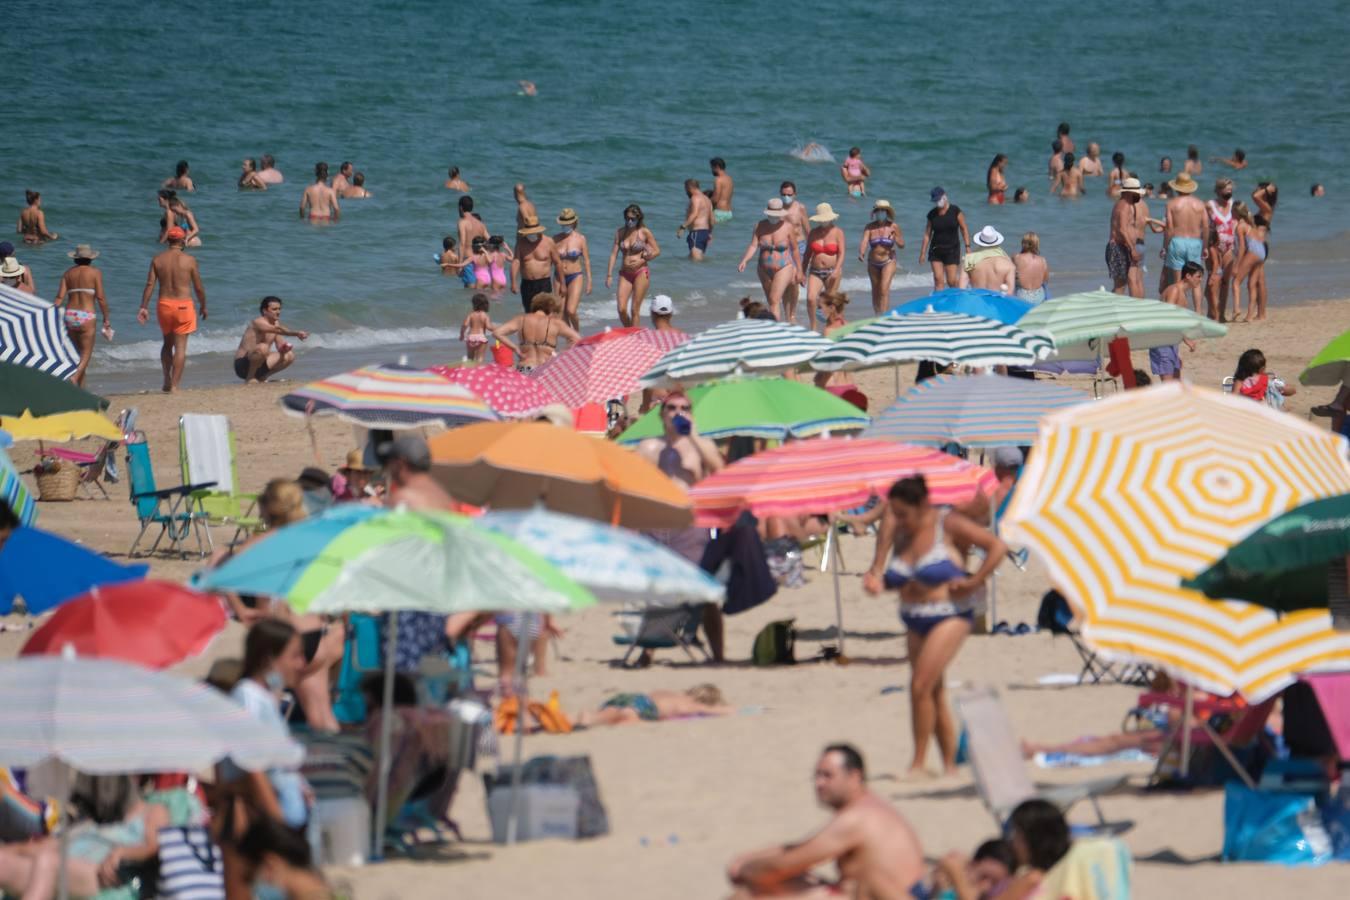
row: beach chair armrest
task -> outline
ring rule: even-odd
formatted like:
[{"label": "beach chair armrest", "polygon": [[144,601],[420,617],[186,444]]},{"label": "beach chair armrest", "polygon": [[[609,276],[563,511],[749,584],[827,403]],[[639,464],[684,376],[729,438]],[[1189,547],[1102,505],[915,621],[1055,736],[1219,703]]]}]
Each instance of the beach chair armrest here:
[{"label": "beach chair armrest", "polygon": [[1114,792],[1126,786],[1129,776],[1115,776],[1076,783],[1064,784],[1039,784],[1035,786],[1039,797],[1065,810],[1082,800]]}]

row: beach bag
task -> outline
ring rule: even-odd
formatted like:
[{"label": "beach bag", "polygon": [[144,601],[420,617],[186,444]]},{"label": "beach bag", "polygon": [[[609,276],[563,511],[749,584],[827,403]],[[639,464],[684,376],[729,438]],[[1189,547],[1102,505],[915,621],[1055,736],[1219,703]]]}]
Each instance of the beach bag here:
[{"label": "beach bag", "polygon": [[161,828],[158,833],[159,849],[158,853],[159,865],[157,888],[160,900],[224,900],[223,861],[220,849],[214,844],[205,826]]},{"label": "beach bag", "polygon": [[801,587],[806,583],[801,548],[798,542],[790,536],[784,536],[765,543],[764,548],[768,567],[775,581],[781,586],[789,588]]},{"label": "beach bag", "polygon": [[794,618],[769,622],[757,635],[753,645],[751,657],[754,666],[786,665],[795,663],[795,637]]},{"label": "beach bag", "polygon": [[[603,836],[609,833],[608,815],[601,799],[589,756],[582,755],[573,757],[544,756],[531,759],[524,764],[521,780],[522,785],[531,785],[568,788],[575,792],[578,798],[576,837],[583,838]],[[491,807],[492,795],[500,791],[510,793],[512,768],[504,765],[495,773],[484,773],[484,787]]]},{"label": "beach bag", "polygon": [[1332,847],[1314,798],[1306,794],[1258,791],[1250,789],[1238,781],[1229,781],[1225,787],[1223,860],[1229,861],[1271,862],[1287,865],[1319,865],[1331,859]]}]

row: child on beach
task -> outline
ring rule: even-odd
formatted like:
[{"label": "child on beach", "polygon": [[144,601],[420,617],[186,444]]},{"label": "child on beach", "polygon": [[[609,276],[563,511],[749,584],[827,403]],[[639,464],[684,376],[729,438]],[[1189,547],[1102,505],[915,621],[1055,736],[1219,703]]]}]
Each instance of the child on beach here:
[{"label": "child on beach", "polygon": [[1263,215],[1253,216],[1246,204],[1237,201],[1232,209],[1237,222],[1234,237],[1234,243],[1237,255],[1233,284],[1235,321],[1240,304],[1242,283],[1247,283],[1247,309],[1242,321],[1264,320],[1266,316],[1266,298],[1264,265],[1268,255],[1269,220]]},{"label": "child on beach", "polygon": [[871,175],[870,170],[862,160],[860,148],[855,146],[850,149],[848,157],[841,166],[841,175],[845,183],[849,195],[856,199],[866,196],[865,181]]},{"label": "child on beach", "polygon": [[443,250],[440,256],[439,265],[444,276],[459,276],[466,288],[474,286],[474,268],[471,261],[461,261],[456,246],[456,239],[450,235],[443,238]]},{"label": "child on beach", "polygon": [[[466,358],[473,362],[484,362],[490,337],[495,337],[495,327],[491,320],[488,312],[490,304],[489,298],[484,293],[477,293],[471,298],[472,310],[465,318],[461,326],[460,338],[466,345]],[[496,338],[517,353],[519,353],[514,344],[507,339]]]},{"label": "child on beach", "polygon": [[1237,395],[1264,403],[1278,410],[1284,408],[1284,398],[1296,394],[1296,387],[1287,384],[1277,377],[1266,372],[1267,360],[1260,349],[1253,348],[1244,352],[1239,359],[1233,378],[1232,391]]},{"label": "child on beach", "polygon": [[[1183,266],[1179,279],[1162,290],[1161,300],[1186,308],[1187,304],[1187,293],[1198,290],[1203,282],[1204,268],[1193,261],[1187,261]],[[1179,354],[1179,344],[1149,349],[1150,369],[1161,381],[1180,380],[1182,364]],[[1195,352],[1196,344],[1189,339],[1183,338],[1183,342],[1191,352]]]}]

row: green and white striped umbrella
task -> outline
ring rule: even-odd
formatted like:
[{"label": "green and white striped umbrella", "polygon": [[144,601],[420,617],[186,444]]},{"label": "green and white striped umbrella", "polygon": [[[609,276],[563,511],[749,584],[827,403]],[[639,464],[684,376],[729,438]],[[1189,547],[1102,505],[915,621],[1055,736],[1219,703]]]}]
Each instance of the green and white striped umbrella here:
[{"label": "green and white striped umbrella", "polygon": [[1050,354],[1052,344],[1045,338],[1027,331],[1020,325],[1011,325],[980,317],[929,310],[921,313],[881,316],[839,341],[812,361],[812,367],[821,371],[850,371],[909,361],[928,360],[938,363],[977,366],[1012,365],[1028,366]]},{"label": "green and white striped umbrella", "polygon": [[1060,296],[1037,305],[1018,322],[1018,327],[1045,335],[1053,342],[1056,358],[1064,360],[1095,360],[1104,354],[1106,345],[1116,338],[1127,338],[1133,350],[1176,345],[1184,339],[1219,338],[1227,333],[1227,327],[1180,306],[1158,300],[1135,298],[1102,290]]},{"label": "green and white striped umbrella", "polygon": [[778,374],[808,362],[821,352],[834,346],[830,341],[801,326],[772,320],[740,319],[715,326],[668,352],[639,380],[642,387],[667,387],[677,384],[688,384],[736,374]]}]

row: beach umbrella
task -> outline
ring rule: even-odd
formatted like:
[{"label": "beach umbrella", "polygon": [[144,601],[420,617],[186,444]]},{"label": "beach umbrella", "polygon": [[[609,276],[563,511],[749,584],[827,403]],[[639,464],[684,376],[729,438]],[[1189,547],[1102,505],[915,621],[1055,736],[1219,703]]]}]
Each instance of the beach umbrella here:
[{"label": "beach umbrella", "polygon": [[1050,341],[1017,326],[977,317],[929,310],[921,313],[882,316],[833,344],[810,363],[819,371],[849,371],[908,361],[927,360],[937,363],[976,366],[1029,365],[1051,353]]},{"label": "beach umbrella", "polygon": [[1350,381],[1350,331],[1346,331],[1335,338],[1322,348],[1309,362],[1298,378],[1301,383],[1308,386],[1335,386]]},{"label": "beach umbrella", "polygon": [[587,337],[535,369],[529,376],[541,383],[565,405],[573,409],[592,403],[604,403],[611,399],[622,399],[640,388],[639,379],[667,353],[689,341],[689,334],[676,330],[659,331],[638,326],[609,330]]},{"label": "beach umbrella", "polygon": [[69,378],[78,368],[79,354],[69,337],[60,312],[53,304],[13,287],[0,284],[0,361],[37,370],[60,379]]},{"label": "beach umbrella", "polygon": [[1037,305],[1018,322],[1020,328],[1046,335],[1052,340],[1058,359],[1096,360],[1100,358],[1109,342],[1125,337],[1136,350],[1176,345],[1184,338],[1195,339],[1220,337],[1227,333],[1227,327],[1180,306],[1157,300],[1135,298],[1102,290],[1067,295],[1049,300]]},{"label": "beach umbrella", "polygon": [[1208,568],[1183,582],[1183,586],[1200,591],[1209,597],[1239,599],[1284,612],[1302,609],[1328,608],[1331,584],[1338,579],[1344,589],[1346,571],[1345,558],[1350,555],[1350,494],[1341,494],[1301,505],[1263,524],[1229,549]]},{"label": "beach umbrella", "polygon": [[225,628],[227,618],[220,599],[177,584],[158,580],[144,580],[93,588],[90,592],[64,602],[26,642],[19,655],[56,655],[70,645],[81,658],[115,659],[155,669],[169,668],[204,652],[215,637]]},{"label": "beach umbrella", "polygon": [[119,442],[124,437],[121,428],[101,413],[91,410],[79,410],[35,417],[26,411],[21,416],[0,418],[0,427],[10,433],[14,440],[35,440],[57,442],[65,442],[90,437],[98,437]]},{"label": "beach umbrella", "polygon": [[1306,502],[1350,492],[1350,466],[1345,439],[1258,403],[1174,382],[1066,409],[1047,417],[1003,519],[1005,533],[1044,556],[1054,584],[1084,616],[1083,636],[1106,657],[1144,660],[1165,668],[1186,683],[1220,695],[1239,691],[1253,704],[1289,685],[1297,672],[1350,668],[1350,635],[1335,633],[1327,610],[1305,610],[1281,616],[1253,604],[1234,601],[1215,602],[1181,584],[1214,564],[1229,548],[1273,518]]},{"label": "beach umbrella", "polygon": [[[831,515],[830,541],[834,541],[832,514],[865,504],[873,495],[883,495],[897,479],[917,474],[925,475],[933,504],[956,505],[967,503],[981,492],[991,495],[997,482],[992,471],[938,451],[885,441],[838,438],[823,438],[789,443],[740,459],[691,488],[696,524],[702,527],[728,527],[743,511],[749,511],[762,519],[769,516]],[[843,652],[842,606],[837,566],[832,566],[840,648]]]},{"label": "beach umbrella", "polygon": [[950,443],[983,448],[1007,445],[1020,446],[1032,444],[1037,436],[1039,420],[1049,412],[1089,401],[1086,392],[1050,383],[995,375],[939,375],[919,383],[878,416],[863,434],[865,438],[901,441],[912,444],[940,447]]},{"label": "beach umbrella", "polygon": [[544,422],[482,423],[435,436],[428,443],[432,458],[432,475],[458,501],[498,509],[529,509],[540,503],[551,510],[633,528],[676,528],[688,526],[692,522],[687,491],[650,462],[629,449]]},{"label": "beach umbrella", "polygon": [[11,440],[4,431],[0,433],[6,435],[5,443],[0,444],[0,502],[6,502],[15,513],[21,525],[31,525],[36,518],[36,505],[35,500],[4,448]]},{"label": "beach umbrella", "polygon": [[39,370],[8,362],[0,362],[0,416],[18,417],[27,412],[37,417],[78,410],[104,410],[109,406],[108,401],[68,382]]},{"label": "beach umbrella", "polygon": [[950,288],[906,302],[894,304],[888,314],[899,315],[922,313],[931,308],[933,311],[965,315],[988,319],[1006,324],[1016,324],[1035,305],[1018,298],[989,290],[970,288]]},{"label": "beach umbrella", "polygon": [[29,615],[39,615],[68,600],[98,587],[143,579],[149,568],[147,564],[122,565],[57,535],[34,527],[22,527],[14,530],[0,551],[0,615],[10,614],[15,597],[21,597]]},{"label": "beach umbrella", "polygon": [[[851,403],[811,384],[780,378],[737,378],[700,384],[689,389],[693,420],[701,436],[713,439],[741,436],[779,440],[811,437],[830,432],[857,431],[867,426],[870,418]],[[646,438],[660,437],[663,433],[660,407],[650,410],[620,436],[619,443],[630,444]]]},{"label": "beach umbrella", "polygon": [[512,367],[488,363],[479,364],[466,363],[452,366],[434,366],[427,370],[462,386],[484,401],[499,415],[506,418],[530,418],[543,408],[559,401],[551,392],[537,381]]},{"label": "beach umbrella", "polygon": [[807,362],[832,346],[826,339],[808,329],[790,323],[759,319],[738,319],[716,326],[703,332],[661,357],[639,381],[642,387],[667,387],[677,384],[688,384],[736,374],[778,374]]},{"label": "beach umbrella", "polygon": [[300,416],[332,414],[345,421],[369,428],[399,429],[438,425],[452,427],[472,422],[496,420],[498,416],[482,399],[442,375],[401,365],[378,365],[366,367],[313,382],[283,396],[280,401],[286,412]]}]

